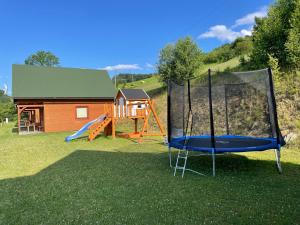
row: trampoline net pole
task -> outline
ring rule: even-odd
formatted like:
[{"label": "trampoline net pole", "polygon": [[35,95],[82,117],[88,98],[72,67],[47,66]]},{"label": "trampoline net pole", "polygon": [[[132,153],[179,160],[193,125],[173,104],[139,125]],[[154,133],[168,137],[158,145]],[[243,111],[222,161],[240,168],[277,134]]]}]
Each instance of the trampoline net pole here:
[{"label": "trampoline net pole", "polygon": [[208,82],[209,100],[209,108],[210,120],[211,138],[212,155],[213,171],[213,176],[215,176],[215,142],[214,125],[213,111],[212,100],[212,90],[211,73],[211,69],[209,69],[208,72]]},{"label": "trampoline net pole", "polygon": [[168,143],[172,142],[171,141],[171,117],[170,119],[171,113],[171,101],[170,97],[171,89],[171,83],[169,79],[168,82],[167,97],[167,123],[168,139]]},{"label": "trampoline net pole", "polygon": [[271,68],[269,66],[268,71],[269,78],[270,92],[271,98],[273,111],[274,119],[275,130],[276,132],[277,144],[283,144],[284,142],[280,131],[278,122],[277,109],[275,97],[274,88],[272,72]]},{"label": "trampoline net pole", "polygon": [[172,169],[172,157],[171,152],[171,148],[169,145],[168,150],[169,164],[169,165]]},{"label": "trampoline net pole", "polygon": [[228,113],[228,107],[227,92],[227,86],[225,83],[224,87],[224,91],[225,103],[225,116],[226,134],[229,135],[229,128]]},{"label": "trampoline net pole", "polygon": [[[167,129],[168,135],[167,133],[168,137],[167,135],[168,145],[171,141],[171,117],[170,119],[171,111],[171,104],[170,106],[171,102],[170,96],[171,90],[171,83],[169,79],[168,81],[167,98]],[[169,145],[168,149],[169,165],[172,169],[172,159],[171,148]]]}]

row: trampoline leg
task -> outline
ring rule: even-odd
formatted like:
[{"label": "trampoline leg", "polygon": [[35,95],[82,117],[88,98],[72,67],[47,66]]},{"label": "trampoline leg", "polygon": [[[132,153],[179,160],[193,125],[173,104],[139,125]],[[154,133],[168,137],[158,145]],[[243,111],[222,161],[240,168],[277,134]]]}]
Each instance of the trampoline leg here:
[{"label": "trampoline leg", "polygon": [[172,168],[172,158],[171,151],[171,147],[168,147],[168,151],[169,163],[170,168]]},{"label": "trampoline leg", "polygon": [[276,159],[276,163],[277,169],[280,174],[282,173],[282,170],[280,158],[281,157],[280,150],[280,145],[278,149],[274,149]]},{"label": "trampoline leg", "polygon": [[212,155],[212,169],[213,175],[214,177],[216,172],[215,165],[215,153],[213,150]]}]

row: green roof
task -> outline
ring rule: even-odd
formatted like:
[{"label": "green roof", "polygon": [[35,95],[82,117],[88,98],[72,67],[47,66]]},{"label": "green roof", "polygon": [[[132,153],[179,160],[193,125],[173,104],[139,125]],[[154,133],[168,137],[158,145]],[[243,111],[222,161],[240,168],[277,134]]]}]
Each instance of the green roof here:
[{"label": "green roof", "polygon": [[55,99],[53,98],[62,99],[80,99],[84,98],[107,99],[111,99],[115,97],[116,90],[106,70],[81,69],[56,67],[42,67],[26,65],[12,65],[12,94],[14,99]]}]

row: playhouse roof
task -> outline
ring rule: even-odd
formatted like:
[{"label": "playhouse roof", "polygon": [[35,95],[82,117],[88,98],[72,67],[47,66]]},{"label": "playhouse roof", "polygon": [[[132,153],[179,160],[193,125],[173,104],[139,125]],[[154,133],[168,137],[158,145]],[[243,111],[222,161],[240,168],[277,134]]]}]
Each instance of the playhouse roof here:
[{"label": "playhouse roof", "polygon": [[137,100],[148,99],[150,98],[146,92],[142,89],[121,89],[120,91],[125,98],[125,99],[130,100]]},{"label": "playhouse roof", "polygon": [[26,65],[12,65],[12,94],[14,99],[85,99],[89,98],[96,99],[113,99],[115,95],[115,88],[106,70],[79,69],[73,68],[51,67],[42,67]]}]

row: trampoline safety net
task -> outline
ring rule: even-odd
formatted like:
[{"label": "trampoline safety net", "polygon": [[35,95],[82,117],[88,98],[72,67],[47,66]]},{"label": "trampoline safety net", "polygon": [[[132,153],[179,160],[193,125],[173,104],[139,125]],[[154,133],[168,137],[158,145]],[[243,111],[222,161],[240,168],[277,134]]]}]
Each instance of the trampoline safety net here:
[{"label": "trampoline safety net", "polygon": [[[249,147],[248,141],[252,141],[250,147],[256,146],[265,145],[264,140],[273,140],[273,144],[282,146],[285,144],[280,132],[277,119],[276,105],[273,88],[272,73],[270,69],[265,69],[256,71],[246,72],[221,73],[213,72],[209,70],[207,75],[180,83],[169,80],[168,91],[168,135],[169,143],[180,143],[181,147],[191,145],[196,147],[209,148],[233,148],[237,146],[241,148]],[[226,138],[232,137],[232,141],[226,146]],[[237,141],[242,137],[244,138],[242,142]],[[200,137],[195,139],[192,137]]]}]

